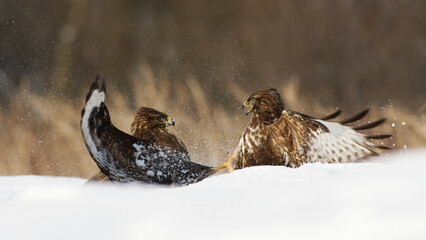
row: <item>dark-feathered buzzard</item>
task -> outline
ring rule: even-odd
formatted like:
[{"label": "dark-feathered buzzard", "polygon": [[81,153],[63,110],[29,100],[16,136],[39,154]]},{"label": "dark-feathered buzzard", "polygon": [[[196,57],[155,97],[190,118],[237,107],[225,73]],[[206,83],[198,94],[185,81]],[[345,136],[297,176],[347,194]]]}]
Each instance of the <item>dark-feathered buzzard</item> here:
[{"label": "dark-feathered buzzard", "polygon": [[364,111],[348,120],[340,122],[327,121],[337,116],[340,111],[322,119],[318,119],[299,113],[285,109],[280,95],[275,88],[255,92],[245,101],[243,108],[249,107],[246,114],[253,113],[253,117],[241,137],[239,143],[239,154],[237,168],[241,168],[258,165],[282,165],[290,167],[298,167],[305,163],[319,162],[330,163],[354,162],[375,154],[374,148],[388,148],[374,144],[369,139],[388,138],[392,135],[367,136],[357,131],[375,127],[383,123],[385,118],[362,126],[354,127],[344,126],[363,118],[369,111]]},{"label": "dark-feathered buzzard", "polygon": [[[145,107],[141,107],[137,112],[131,125],[131,130],[132,136],[136,137],[143,140],[150,141],[154,142],[157,146],[168,148],[176,152],[179,152],[186,156],[185,158],[190,162],[190,157],[186,147],[184,143],[167,129],[166,127],[171,126],[175,126],[175,121],[165,113],[156,110],[151,108]],[[101,172],[92,177],[89,181],[109,181],[109,178]]]},{"label": "dark-feathered buzzard", "polygon": [[146,183],[184,185],[197,182],[211,175],[217,171],[227,166],[226,164],[214,168],[196,163],[190,161],[187,152],[174,151],[174,150],[164,146],[159,146],[151,139],[140,139],[125,133],[116,128],[111,122],[108,110],[104,102],[105,96],[105,85],[99,88],[98,77],[91,87],[86,99],[86,104],[82,111],[81,128],[84,140],[90,154],[100,169],[103,174],[113,181],[124,182],[139,182]]}]

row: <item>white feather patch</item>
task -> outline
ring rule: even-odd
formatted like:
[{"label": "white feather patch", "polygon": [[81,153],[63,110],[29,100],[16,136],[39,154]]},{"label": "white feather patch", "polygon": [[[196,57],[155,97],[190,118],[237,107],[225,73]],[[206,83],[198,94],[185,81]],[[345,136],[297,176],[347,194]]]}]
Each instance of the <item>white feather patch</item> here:
[{"label": "white feather patch", "polygon": [[350,162],[357,161],[371,154],[372,152],[368,147],[375,146],[366,139],[364,134],[357,132],[350,127],[345,126],[339,123],[320,120],[315,120],[328,128],[329,132],[321,130],[314,132],[309,144],[310,148],[308,152],[308,162]]}]

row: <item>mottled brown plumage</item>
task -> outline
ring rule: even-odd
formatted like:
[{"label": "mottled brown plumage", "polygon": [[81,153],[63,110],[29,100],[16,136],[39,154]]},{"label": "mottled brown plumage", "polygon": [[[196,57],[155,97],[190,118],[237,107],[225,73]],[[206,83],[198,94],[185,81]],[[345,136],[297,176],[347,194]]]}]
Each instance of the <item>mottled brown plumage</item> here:
[{"label": "mottled brown plumage", "polygon": [[374,127],[382,123],[384,119],[378,121],[364,126],[353,128],[343,125],[359,120],[367,114],[368,110],[361,113],[348,120],[339,123],[327,121],[338,116],[341,112],[339,111],[321,119],[317,119],[303,114],[287,110],[286,111],[280,95],[275,89],[259,90],[250,96],[244,104],[243,108],[248,107],[249,109],[246,114],[253,113],[253,117],[241,137],[239,143],[239,156],[237,164],[237,168],[241,168],[259,165],[282,165],[290,167],[298,167],[305,163],[314,162],[325,162],[329,163],[358,161],[366,157],[377,154],[372,150],[375,148],[387,148],[373,143],[367,139],[375,139],[379,138],[390,137],[390,135],[376,136],[367,136],[355,131]]},{"label": "mottled brown plumage", "polygon": [[184,143],[166,128],[171,125],[174,126],[175,124],[174,120],[170,118],[167,114],[160,112],[154,109],[145,107],[141,107],[136,114],[134,120],[131,125],[131,131],[132,135],[138,138],[146,140],[150,140],[154,142],[159,146],[167,147],[173,150],[189,155],[186,147]]}]

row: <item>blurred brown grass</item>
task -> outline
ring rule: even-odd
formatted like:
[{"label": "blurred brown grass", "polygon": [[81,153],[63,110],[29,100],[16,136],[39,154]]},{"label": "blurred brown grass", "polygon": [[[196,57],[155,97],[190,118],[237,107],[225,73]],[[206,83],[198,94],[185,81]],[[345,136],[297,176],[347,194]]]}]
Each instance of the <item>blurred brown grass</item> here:
[{"label": "blurred brown grass", "polygon": [[[128,90],[129,94],[123,94],[107,80],[107,98],[106,102],[112,116],[113,124],[128,133],[133,116],[139,106],[149,106],[165,112],[175,119],[177,126],[170,130],[185,142],[194,161],[211,165],[217,165],[225,159],[227,153],[232,152],[236,146],[240,135],[250,118],[239,109],[240,103],[250,95],[240,87],[230,81],[222,90],[236,102],[211,104],[208,100],[200,82],[193,77],[186,78],[183,84],[172,87],[169,79],[165,76],[154,73],[149,65],[141,62],[130,81],[132,86]],[[98,171],[84,144],[79,127],[80,113],[89,84],[93,79],[89,79],[78,101],[69,101],[56,95],[40,96],[30,91],[28,85],[22,84],[19,89],[11,94],[11,104],[8,111],[0,111],[0,131],[2,135],[0,142],[0,175],[32,174],[89,177]],[[370,106],[372,112],[368,119],[373,120],[383,116],[388,119],[387,123],[373,132],[392,133],[394,138],[383,143],[398,149],[422,146],[426,145],[426,123],[421,114],[407,111],[401,106],[388,104],[383,106]],[[323,116],[334,111],[338,105],[330,106],[321,105],[316,99],[305,96],[300,89],[300,79],[293,77],[280,86],[276,86],[280,91],[289,109],[300,111],[315,116]],[[367,106],[355,106],[351,109],[342,109],[348,117]]]}]

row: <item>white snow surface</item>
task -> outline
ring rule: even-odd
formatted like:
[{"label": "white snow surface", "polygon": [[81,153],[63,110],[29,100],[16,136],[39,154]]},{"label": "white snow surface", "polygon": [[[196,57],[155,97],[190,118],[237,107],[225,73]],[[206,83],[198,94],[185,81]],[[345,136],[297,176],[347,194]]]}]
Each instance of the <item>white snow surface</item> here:
[{"label": "white snow surface", "polygon": [[125,184],[101,184],[83,185],[86,179],[48,176],[0,176],[0,239],[172,239],[426,239],[426,148],[404,152],[397,152],[362,163],[328,164],[308,164],[296,169],[268,166],[253,167],[211,177],[199,183],[183,187],[164,187],[149,185]]}]

